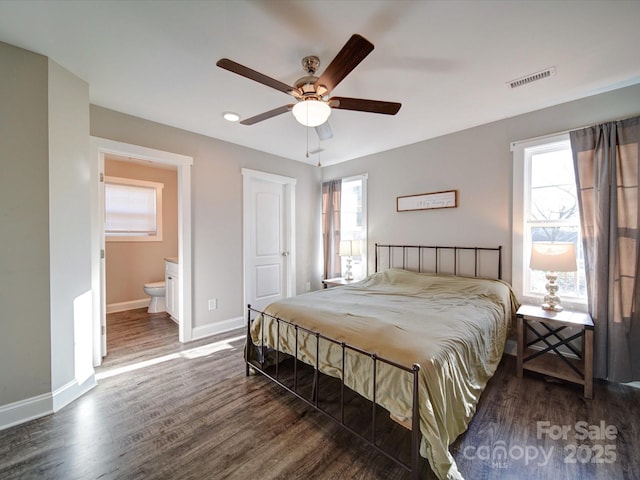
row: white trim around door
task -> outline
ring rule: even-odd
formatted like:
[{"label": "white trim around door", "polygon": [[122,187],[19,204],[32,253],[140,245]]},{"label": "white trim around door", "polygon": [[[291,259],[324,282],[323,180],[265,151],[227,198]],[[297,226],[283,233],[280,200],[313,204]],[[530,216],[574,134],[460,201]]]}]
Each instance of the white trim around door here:
[{"label": "white trim around door", "polygon": [[180,286],[179,295],[179,340],[184,343],[193,339],[192,304],[191,199],[191,170],[193,163],[193,157],[115,141],[97,137],[91,137],[91,152],[95,159],[93,163],[95,177],[92,206],[92,253],[92,288],[94,293],[93,304],[93,318],[94,332],[93,336],[94,366],[100,365],[106,350],[105,346],[106,332],[103,332],[106,312],[103,252],[104,248],[103,207],[100,192],[100,176],[103,172],[105,154],[112,154],[175,166],[178,174],[178,245]]}]

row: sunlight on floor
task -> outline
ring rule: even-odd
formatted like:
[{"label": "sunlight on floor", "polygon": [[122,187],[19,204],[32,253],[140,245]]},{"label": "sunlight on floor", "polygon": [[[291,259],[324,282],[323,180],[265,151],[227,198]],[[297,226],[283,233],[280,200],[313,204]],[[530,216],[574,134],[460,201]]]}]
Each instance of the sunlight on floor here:
[{"label": "sunlight on floor", "polygon": [[107,370],[103,372],[96,373],[95,380],[100,380],[126,373],[180,358],[191,359],[207,356],[220,351],[236,348],[230,343],[247,338],[243,335],[225,340],[166,355],[124,366]]}]

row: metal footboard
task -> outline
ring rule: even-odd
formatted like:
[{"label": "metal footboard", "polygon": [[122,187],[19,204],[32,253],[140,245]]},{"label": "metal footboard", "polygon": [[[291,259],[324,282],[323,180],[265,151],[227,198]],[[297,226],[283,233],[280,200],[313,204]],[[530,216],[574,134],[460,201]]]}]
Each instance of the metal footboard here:
[{"label": "metal footboard", "polygon": [[[334,339],[255,309],[248,305],[245,354],[246,372],[249,376],[251,368],[265,376],[304,402],[365,442],[394,463],[411,473],[413,479],[419,479],[419,449],[421,437],[420,428],[418,376],[421,367],[417,364],[407,367],[356,347]],[[410,463],[406,463],[383,448],[377,443],[376,423],[377,403],[377,383],[378,367],[380,363],[405,371],[412,375],[413,383],[410,453]],[[345,423],[345,389],[350,387],[345,385],[345,359],[348,352],[354,352],[372,358],[372,398],[371,435],[367,437]],[[342,363],[340,367],[340,414],[338,419],[319,404],[319,385],[320,369],[319,351],[320,339],[339,346],[342,353]],[[298,340],[299,332],[316,337],[316,346],[314,372],[311,400],[299,392],[298,377],[299,349]],[[266,370],[272,364],[266,360],[266,347],[264,341],[264,323],[266,316],[276,322],[276,346],[271,352],[275,355],[274,372]],[[291,327],[295,330],[294,356],[280,352],[280,334],[282,324]],[[293,357],[293,386],[287,385],[280,379],[280,365],[281,359]],[[261,334],[260,345],[254,345],[251,335],[251,324],[258,316],[261,323]],[[251,348],[257,355],[257,360],[251,360]]]}]

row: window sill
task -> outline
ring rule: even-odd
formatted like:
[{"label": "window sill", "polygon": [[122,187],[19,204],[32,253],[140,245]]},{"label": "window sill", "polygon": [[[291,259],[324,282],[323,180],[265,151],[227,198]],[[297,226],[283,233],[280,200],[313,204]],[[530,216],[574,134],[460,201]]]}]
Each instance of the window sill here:
[{"label": "window sill", "polygon": [[105,242],[109,243],[128,242],[159,242],[163,241],[162,235],[158,236],[146,236],[142,237],[126,236],[115,236],[113,237],[105,236]]},{"label": "window sill", "polygon": [[[588,313],[588,306],[586,298],[584,300],[572,298],[564,298],[560,296],[562,308],[569,310],[582,313]],[[540,305],[544,303],[543,296],[533,296],[523,296],[519,298],[520,303],[523,304]]]}]

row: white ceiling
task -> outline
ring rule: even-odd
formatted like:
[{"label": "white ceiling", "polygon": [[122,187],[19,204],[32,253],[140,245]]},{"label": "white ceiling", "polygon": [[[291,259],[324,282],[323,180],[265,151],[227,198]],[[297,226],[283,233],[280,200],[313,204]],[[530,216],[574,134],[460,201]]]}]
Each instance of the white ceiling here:
[{"label": "white ceiling", "polygon": [[[0,0],[0,40],[46,55],[90,84],[90,103],[299,161],[317,164],[317,155],[306,159],[307,131],[289,112],[249,127],[221,119],[223,111],[235,111],[244,119],[291,102],[292,97],[217,67],[216,60],[226,57],[290,85],[304,74],[299,62],[307,54],[321,57],[320,74],[354,32],[363,35],[375,45],[374,51],[334,89],[333,95],[402,102],[402,107],[396,117],[334,109],[329,121],[335,137],[322,143],[321,162],[326,165],[406,145],[459,130],[640,82],[640,1],[607,0],[507,1],[456,0],[448,1],[302,0],[118,1],[26,1]],[[557,75],[514,89],[507,88],[506,82],[554,66]],[[309,149],[317,149],[319,141],[314,129],[308,129]]]}]

